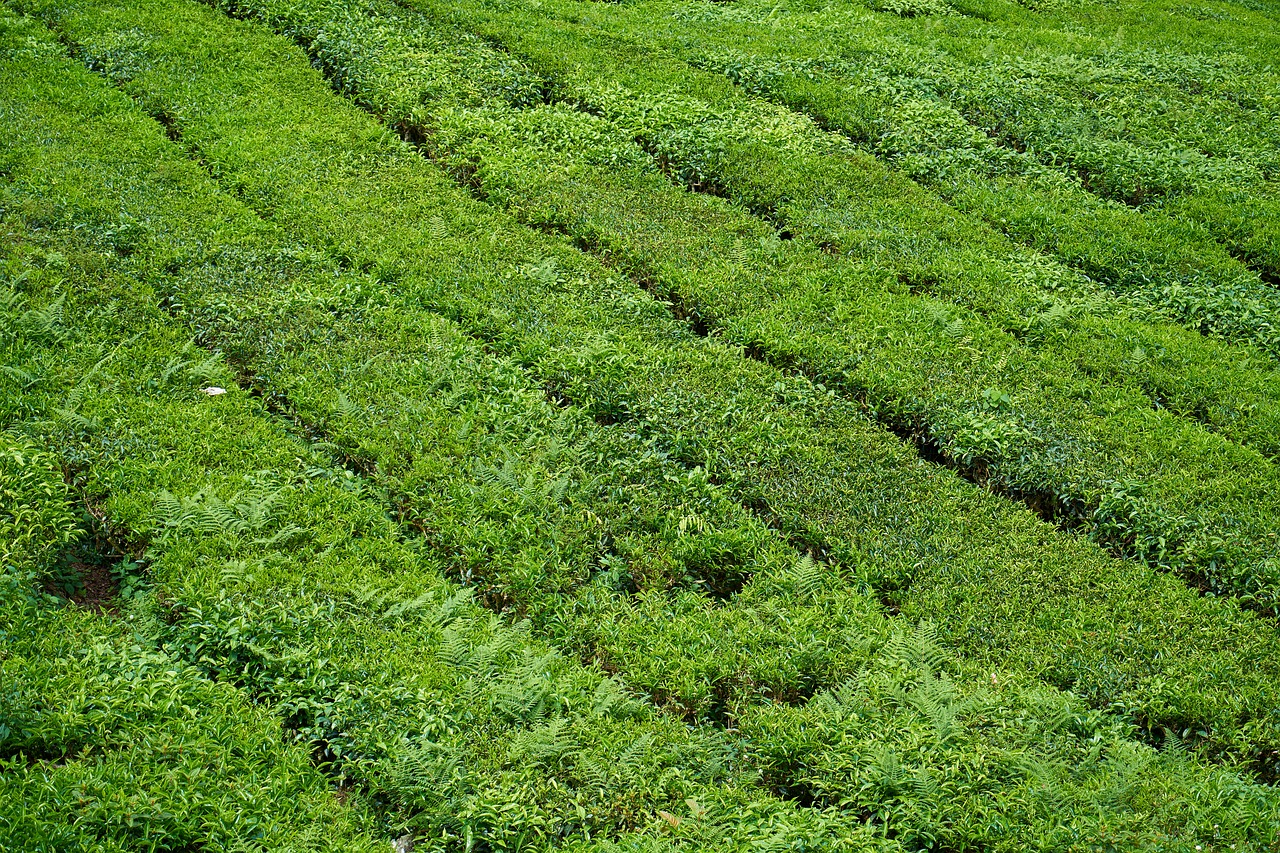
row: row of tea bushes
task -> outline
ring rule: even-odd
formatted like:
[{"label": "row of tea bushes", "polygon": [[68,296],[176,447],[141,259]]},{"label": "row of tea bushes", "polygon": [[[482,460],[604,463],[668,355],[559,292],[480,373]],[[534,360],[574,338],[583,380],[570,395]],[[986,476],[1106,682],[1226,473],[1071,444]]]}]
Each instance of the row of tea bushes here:
[{"label": "row of tea bushes", "polygon": [[[760,511],[793,539],[875,586],[911,617],[934,619],[969,658],[1048,679],[1102,706],[1117,704],[1147,728],[1178,718],[1178,730],[1266,762],[1267,674],[1245,663],[1268,655],[1243,649],[1268,641],[1268,628],[1227,603],[1197,598],[1166,578],[1104,558],[1083,542],[1057,535],[1027,514],[914,460],[893,438],[875,430],[820,389],[740,358],[727,348],[689,335],[643,295],[578,255],[484,210],[411,154],[330,98],[306,64],[257,31],[190,6],[161,6],[169,47],[142,62],[117,47],[113,60],[151,70],[124,82],[245,199],[260,200],[278,225],[322,247],[344,265],[372,270],[377,280],[307,297],[341,314],[382,301],[393,311],[433,310],[450,316],[495,350],[512,354],[557,395],[712,476]],[[170,217],[131,258],[162,275],[169,305],[188,303],[201,334],[225,335],[258,317],[266,329],[280,325],[274,316],[236,308],[220,293],[206,298],[185,289],[192,280],[272,294],[251,276],[277,274],[256,260],[245,274],[197,264],[185,271],[158,262],[188,252],[172,242],[200,218],[157,204],[136,208],[140,221]],[[359,359],[370,378],[344,391],[310,392],[316,406],[304,419],[319,426],[354,417],[344,451],[358,451],[357,435],[383,435],[379,470],[403,468],[394,436],[414,433],[412,407],[389,414],[394,402],[377,383],[376,343]],[[525,558],[494,560],[491,542],[471,564],[453,543],[471,535],[464,517],[448,525],[446,557],[463,578],[491,572],[494,603],[529,609],[563,641],[578,642],[553,614],[572,616],[581,600],[631,608],[591,589],[568,606],[527,600],[544,586]],[[742,695],[804,693],[840,676],[826,663],[848,654],[847,628],[825,625],[816,607],[805,618],[827,639],[817,662],[790,654],[784,631],[779,640],[780,675],[741,677]],[[695,512],[675,518],[649,542],[675,537],[705,591],[716,593],[705,569],[740,577],[776,575],[778,546],[741,539],[746,550],[688,551],[678,537],[704,526]],[[622,625],[608,651],[628,657],[628,679],[654,693],[679,642],[663,642],[661,658],[626,646],[660,629],[668,599],[660,596]],[[722,660],[689,649],[680,665],[693,671],[681,698],[703,708],[736,681],[696,676],[698,666],[724,673]],[[186,16],[195,57],[212,38],[220,54],[238,58],[225,72],[183,59],[171,25]],[[1167,685],[1168,649],[1179,648],[1189,678],[1226,668],[1240,674],[1152,692],[1152,677]],[[733,632],[699,630],[745,662],[761,634],[755,617]],[[514,476],[478,473],[512,492],[534,475],[517,506],[551,477],[536,457]],[[624,591],[640,547],[613,551],[601,580]],[[855,625],[870,624],[860,591],[835,585]],[[529,517],[563,517],[553,481]],[[135,163],[99,158],[90,172],[127,167],[131,186],[147,185]],[[57,158],[84,158],[102,147],[86,146],[78,129]],[[1157,632],[1145,623],[1114,629],[1136,611],[1162,613]],[[120,11],[135,49],[142,35],[139,10]],[[408,519],[433,536],[441,507]],[[108,12],[95,12],[91,32],[113,39]],[[696,621],[717,610],[695,598],[682,605]],[[268,395],[285,391],[270,370],[258,377]],[[360,322],[343,334],[379,335],[381,324]],[[792,613],[785,585],[765,602]],[[153,157],[175,155],[152,127]],[[203,176],[166,158],[165,175]],[[206,198],[217,190],[174,191],[169,199]],[[271,343],[245,351],[255,358],[288,349]],[[326,163],[322,171],[295,168],[309,156]],[[298,354],[296,365],[324,362]],[[1028,623],[1027,608],[1045,617]],[[228,102],[236,90],[254,94]],[[675,639],[684,628],[657,634]]]}]

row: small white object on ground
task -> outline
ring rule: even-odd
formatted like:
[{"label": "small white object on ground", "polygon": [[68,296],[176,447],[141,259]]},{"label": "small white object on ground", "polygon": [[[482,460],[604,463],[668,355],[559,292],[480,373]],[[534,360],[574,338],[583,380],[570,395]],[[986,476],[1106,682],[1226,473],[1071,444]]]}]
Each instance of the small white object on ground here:
[{"label": "small white object on ground", "polygon": [[217,396],[225,394],[226,390],[223,388],[215,386],[203,388],[202,392],[209,396]]}]

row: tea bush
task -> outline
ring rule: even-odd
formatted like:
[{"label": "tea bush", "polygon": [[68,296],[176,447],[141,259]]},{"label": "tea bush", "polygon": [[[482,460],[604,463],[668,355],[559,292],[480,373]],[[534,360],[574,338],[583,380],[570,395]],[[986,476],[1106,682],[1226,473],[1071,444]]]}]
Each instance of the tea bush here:
[{"label": "tea bush", "polygon": [[[6,15],[5,71],[7,252],[32,309],[76,318],[56,343],[22,333],[13,368],[44,383],[5,409],[13,433],[59,461],[146,575],[135,658],[159,655],[191,679],[270,715],[342,792],[341,818],[384,840],[407,832],[425,849],[866,849],[878,847],[1273,846],[1276,800],[1248,775],[1273,772],[1271,628],[1230,600],[1205,598],[1137,561],[1123,562],[928,462],[864,415],[880,406],[898,424],[914,413],[888,395],[860,399],[757,359],[698,326],[725,321],[656,283],[674,260],[648,267],[610,231],[565,228],[586,252],[526,228],[485,201],[558,231],[572,196],[548,194],[542,220],[522,213],[520,173],[546,151],[571,186],[580,163],[641,171],[623,200],[641,206],[670,186],[609,124],[542,99],[547,88],[514,65],[436,79],[464,93],[455,118],[382,116],[439,158],[434,166],[332,94],[299,51],[260,29],[187,2],[29,7],[53,23],[76,61],[30,21]],[[973,468],[992,450],[1044,434],[1016,419],[1020,394],[997,381],[977,383],[969,407],[936,410]],[[1097,499],[1098,527],[1119,549],[1186,524],[1153,521],[1144,486],[1113,483]],[[365,107],[382,111],[339,37],[320,26],[315,55]],[[490,48],[422,28],[411,56],[463,67]],[[746,214],[725,257],[736,263],[793,250]],[[193,806],[176,809],[155,846],[221,843]],[[973,346],[969,319],[934,310],[924,320],[962,351]],[[466,122],[501,139],[539,138],[504,161]],[[1035,334],[1051,339],[1064,320],[1048,309]],[[271,788],[244,813],[256,821],[276,795]],[[312,6],[270,19],[291,28]],[[596,257],[646,282],[649,293]],[[380,44],[350,37],[351,52]]]}]

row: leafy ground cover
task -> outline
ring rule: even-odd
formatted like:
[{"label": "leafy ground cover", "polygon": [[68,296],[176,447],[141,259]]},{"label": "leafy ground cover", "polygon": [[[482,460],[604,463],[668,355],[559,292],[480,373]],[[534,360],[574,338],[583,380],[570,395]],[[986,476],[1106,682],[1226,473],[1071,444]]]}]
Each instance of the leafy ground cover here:
[{"label": "leafy ground cover", "polygon": [[[914,16],[912,20],[855,5],[732,7],[628,4],[620,14],[575,15],[633,44],[663,39],[663,46],[695,65],[724,73],[748,89],[805,111],[995,224],[1044,245],[1056,245],[1101,277],[1124,275],[1122,254],[1109,266],[1102,251],[1089,255],[1082,242],[1098,239],[1114,253],[1126,236],[1151,254],[1214,253],[1214,239],[1273,283],[1276,275],[1275,209],[1276,83],[1265,44],[1238,36],[1250,27],[1219,27],[1213,35],[1177,15],[1163,15],[1160,36],[1131,47],[1106,40],[1105,29],[1087,32],[1071,10],[1029,11],[1014,4],[992,4],[975,15]],[[986,197],[967,191],[964,183],[1014,175],[1026,177]],[[1027,214],[1050,204],[1066,215],[1054,220],[1055,237]],[[1141,216],[1089,201],[1089,195],[1140,210]],[[657,16],[674,22],[659,35],[643,23]],[[1142,27],[1131,10],[1121,27]],[[1044,182],[1054,172],[1071,180]]]},{"label": "leafy ground cover", "polygon": [[[16,677],[2,732],[4,784],[24,794],[0,820],[20,845],[54,824],[75,826],[63,847],[355,846],[408,833],[424,849],[1268,848],[1276,843],[1277,680],[1264,488],[1234,493],[1230,511],[1171,517],[1179,481],[1149,474],[1192,467],[1182,483],[1209,481],[1214,459],[1267,483],[1268,355],[1243,343],[1205,340],[1141,312],[1052,258],[1027,253],[887,171],[874,173],[954,223],[956,252],[1032,273],[1021,300],[1041,289],[1083,309],[1023,335],[954,294],[917,293],[894,272],[902,250],[836,252],[725,186],[711,194],[621,118],[546,94],[560,83],[443,19],[378,4],[236,5],[305,47],[194,2],[20,4],[4,21],[6,289],[5,492],[20,509],[0,519],[13,607],[3,666]],[[1076,400],[1056,427],[1079,445],[1059,466],[1161,458],[1074,505],[1005,475],[975,444],[1029,441],[1003,422],[1040,424]],[[134,726],[150,780],[217,766],[229,779],[264,778],[239,805],[157,780],[155,801],[112,802],[116,746]],[[1148,375],[1193,388],[1221,377],[1249,390],[1216,398],[1238,433],[1132,399]],[[1159,366],[1076,370],[1069,354],[1124,335],[1172,341],[1178,354]],[[114,610],[91,615],[38,591],[82,587],[93,548],[120,590]],[[858,317],[882,324],[853,381],[835,371]],[[64,724],[41,673],[64,694],[109,697]],[[919,322],[948,344],[910,353]],[[803,162],[849,162],[848,152],[819,150]],[[174,771],[166,756],[174,737],[189,738]],[[938,266],[943,250],[928,236],[920,255]],[[963,357],[971,387],[943,365]]]},{"label": "leafy ground cover", "polygon": [[[438,58],[449,38],[389,7],[369,18],[331,20],[323,6],[280,9],[265,4],[258,10],[307,43],[338,81],[404,131],[416,134],[489,198],[506,202],[532,224],[569,232],[659,292],[679,299],[683,313],[765,357],[845,391],[898,432],[911,432],[985,482],[1032,501],[1067,527],[1085,527],[1122,554],[1180,570],[1218,593],[1235,592],[1267,610],[1275,570],[1271,464],[1203,434],[1204,424],[1268,456],[1274,442],[1274,373],[1268,367],[1227,369],[1220,359],[1249,362],[1249,351],[1209,347],[1197,337],[1136,319],[1115,321],[1122,309],[1089,291],[1064,300],[1060,292],[1074,283],[1069,272],[1028,256],[997,262],[988,255],[965,262],[964,269],[997,270],[1032,285],[1010,312],[1023,325],[1000,331],[935,299],[896,293],[884,267],[827,261],[812,247],[781,245],[773,228],[749,213],[666,186],[626,129],[556,105],[512,111],[511,104],[548,85],[485,45],[467,41],[425,73],[419,63],[428,49]],[[1224,369],[1192,378],[1172,364],[1220,364]],[[1079,362],[1083,387],[1073,387],[1063,359]],[[1096,400],[1098,372],[1108,375],[1106,401]]]},{"label": "leafy ground cover", "polygon": [[[248,41],[248,57],[260,70],[245,89],[267,107],[259,114],[248,113],[242,105],[231,111],[219,108],[208,129],[231,156],[218,157],[215,169],[227,174],[235,162],[230,157],[249,157],[235,174],[244,182],[255,178],[262,184],[241,183],[241,194],[249,197],[271,192],[275,220],[291,195],[299,215],[317,218],[330,235],[340,228],[352,228],[343,252],[359,251],[357,216],[377,216],[383,238],[404,240],[397,257],[408,257],[423,231],[441,215],[441,198],[450,198],[465,214],[484,216],[484,227],[519,241],[513,257],[492,249],[471,249],[480,254],[479,266],[535,267],[535,273],[510,277],[508,298],[526,311],[539,308],[538,325],[550,324],[552,317],[561,318],[548,341],[507,320],[515,310],[500,316],[507,343],[495,334],[491,312],[504,307],[503,294],[490,279],[477,280],[468,311],[455,252],[447,243],[439,248],[448,261],[438,266],[422,256],[420,249],[416,269],[401,269],[392,276],[398,290],[413,301],[393,303],[396,313],[420,309],[422,302],[464,319],[477,337],[491,347],[504,346],[541,375],[525,380],[534,392],[497,413],[479,412],[487,418],[481,435],[498,435],[502,440],[490,452],[469,441],[436,462],[430,455],[434,442],[396,436],[425,436],[443,431],[429,420],[431,412],[399,412],[383,432],[376,419],[395,406],[387,391],[402,392],[407,384],[423,382],[414,376],[418,352],[405,367],[381,364],[388,354],[404,350],[406,335],[393,324],[369,322],[364,313],[358,316],[361,341],[346,344],[353,336],[352,325],[324,333],[325,348],[337,346],[351,355],[334,360],[336,367],[357,361],[368,378],[362,384],[331,373],[333,383],[321,382],[318,392],[296,384],[285,390],[271,386],[277,370],[257,371],[264,392],[307,403],[309,397],[319,397],[311,411],[299,412],[305,423],[337,427],[328,438],[375,472],[385,472],[397,492],[405,492],[401,510],[444,546],[458,564],[458,576],[495,585],[489,593],[497,605],[511,604],[539,620],[559,618],[562,597],[593,576],[599,564],[626,568],[602,579],[623,590],[691,584],[714,599],[729,598],[741,587],[754,595],[757,586],[744,583],[758,573],[767,576],[764,567],[790,564],[785,552],[773,551],[770,537],[762,535],[760,518],[744,511],[760,500],[774,501],[772,484],[801,482],[803,498],[836,515],[835,524],[851,525],[870,494],[879,505],[870,504],[870,513],[885,516],[877,536],[831,545],[825,528],[783,528],[782,532],[803,549],[835,552],[835,562],[858,581],[872,587],[893,609],[911,605],[913,596],[952,594],[956,572],[938,576],[928,583],[900,560],[892,576],[879,564],[905,540],[901,526],[916,516],[911,537],[920,543],[915,554],[929,559],[929,548],[943,568],[967,546],[972,561],[977,537],[987,543],[980,558],[969,564],[986,573],[1000,570],[1015,589],[1033,560],[1043,560],[1046,548],[1040,547],[1032,559],[1008,565],[1009,536],[1031,537],[1043,542],[1047,531],[1027,513],[993,498],[974,513],[961,507],[982,494],[939,471],[922,466],[889,435],[848,411],[839,420],[840,408],[830,397],[801,385],[791,392],[777,385],[787,377],[717,348],[714,341],[698,341],[637,289],[628,289],[584,256],[562,250],[550,259],[559,271],[555,276],[537,276],[536,265],[546,266],[556,244],[511,227],[456,191],[417,156],[386,142],[374,125],[362,125],[373,138],[371,149],[349,145],[333,132],[346,133],[354,114],[343,110],[307,123],[312,148],[351,157],[360,168],[357,185],[335,167],[338,159],[317,179],[299,180],[291,167],[303,139],[302,124],[291,124],[288,135],[270,123],[304,108],[314,115],[316,99],[298,99],[300,73],[315,88],[314,76],[303,64],[286,71],[286,85],[273,84],[281,70],[274,60],[262,67],[253,54],[258,42]],[[968,614],[952,623],[956,637],[967,637],[975,651],[986,650],[1000,664],[1032,660],[1031,671],[1095,696],[1100,705],[1116,701],[1131,689],[1134,677],[1144,682],[1157,671],[1163,679],[1169,642],[1166,636],[1142,637],[1150,629],[1141,626],[1103,651],[1097,661],[1107,673],[1118,665],[1131,673],[1118,678],[1112,676],[1081,678],[1078,651],[1066,668],[1048,672],[1043,667],[1051,648],[1060,647],[1065,639],[1052,630],[1031,640],[1041,653],[1035,655],[1014,654],[1008,644],[1027,629],[1024,619],[1006,615],[993,625],[994,608],[980,620]],[[573,431],[558,431],[552,434],[553,448],[518,451],[502,444],[530,434],[554,429],[553,408],[538,383],[549,383],[553,399],[574,401],[625,438],[633,431],[678,466],[664,471],[653,460],[634,473],[627,471],[619,483],[615,458],[586,450],[584,460],[554,448],[573,443]],[[260,335],[254,316],[265,315],[265,325],[277,331],[286,320],[261,310],[228,308],[225,288],[213,306],[201,310],[197,288],[229,280],[224,266],[215,274],[198,268],[163,284],[184,289],[168,298],[169,304],[188,305],[196,315],[195,326],[212,334],[229,325]],[[1221,614],[1205,621],[1224,627],[1239,639],[1215,639],[1211,645],[1192,642],[1187,652],[1193,658],[1217,648],[1240,648],[1244,659],[1255,642],[1268,642],[1268,630],[1247,614],[1223,623],[1232,609],[1179,590],[1179,584],[1163,579],[1155,597],[1173,596],[1168,606],[1176,612],[1185,607],[1211,606]],[[553,538],[559,552],[539,557],[493,560],[499,546],[493,539],[508,540],[503,545],[518,554],[545,552],[542,536],[552,523],[546,519],[563,513],[562,505],[596,500],[580,496],[574,482],[578,465],[587,469],[589,483],[602,481],[609,503],[594,501],[591,518],[570,521],[565,535]],[[1085,555],[1098,553],[1072,538],[1059,539],[1063,554],[1058,565],[1088,565],[1087,574],[1072,582],[1084,587],[1104,585],[1121,596],[1133,595],[1128,577],[1154,577],[1145,570]],[[747,688],[784,696],[813,690],[814,674],[804,669],[842,655],[834,651],[818,658],[786,654],[784,671],[768,678],[747,678]],[[1045,600],[1040,590],[1023,593],[1034,606],[1052,608],[1052,621],[1115,624],[1108,612],[1115,604],[1104,602],[1100,607],[1095,597],[1067,596],[1067,604]],[[447,524],[449,506],[457,506],[464,495],[441,485],[461,457],[479,461],[489,456],[489,465],[473,474],[483,483],[466,486],[469,493],[486,483],[476,498],[477,513],[462,513],[455,524]],[[681,508],[665,518],[647,519],[634,508],[635,497],[616,528],[583,526],[607,523],[611,496],[653,492],[663,495],[659,503]],[[1151,727],[1152,717],[1201,720],[1208,712],[1223,723],[1205,726],[1178,726],[1190,732],[1222,728],[1237,732],[1240,699],[1233,700],[1231,718],[1211,708],[1221,708],[1222,697],[1188,715],[1189,707],[1157,714],[1142,710],[1135,717]],[[672,394],[672,374],[686,377],[678,390],[695,391],[699,408],[715,397],[727,397],[731,406],[717,414],[724,447],[703,440],[691,448],[684,444],[708,433],[707,414]],[[288,374],[314,373],[316,362],[332,357],[327,352],[299,351],[295,341],[250,343],[251,347],[270,352],[292,352]],[[742,679],[724,675],[694,680],[684,704],[690,704],[696,714],[713,704],[712,683],[719,683],[722,692]],[[431,188],[433,206],[428,214],[415,207],[416,197],[409,206],[388,196],[383,187],[403,188],[413,182]],[[946,514],[963,519],[963,528],[927,533],[947,522],[931,504],[938,499],[940,483],[951,483],[955,490]],[[368,151],[400,152],[395,165],[367,180]],[[81,129],[67,135],[96,172],[103,170],[102,146],[84,146]],[[190,11],[198,23],[190,28],[197,52],[218,20],[208,12]],[[566,641],[600,630],[597,625],[615,625],[617,620],[589,616],[582,625],[564,632]],[[766,479],[760,485],[749,481],[726,495],[720,479],[731,483],[748,475],[743,470],[764,467]],[[220,93],[197,103],[213,108],[233,90],[234,77],[205,90]],[[180,126],[184,142],[193,142],[204,126],[168,118],[169,132]],[[830,485],[830,466],[840,458],[852,483],[836,487]],[[169,197],[211,197],[215,191],[203,182]],[[690,654],[689,665],[717,669],[719,655]],[[649,658],[641,650],[626,651],[636,641],[634,633],[604,660],[623,653],[635,658]],[[122,161],[129,170],[120,181],[141,187],[147,185],[130,160]],[[895,467],[902,470],[904,483],[876,486],[871,485]],[[262,221],[249,211],[241,211],[242,231],[251,231]],[[284,152],[274,162],[266,156],[268,139],[280,140]],[[137,219],[155,219],[168,205],[140,208]],[[668,648],[679,649],[689,631],[677,625]],[[497,526],[476,526],[472,519],[501,512]],[[623,315],[596,319],[584,312],[612,311],[621,306]],[[171,72],[184,86],[192,81],[187,66]],[[487,421],[511,420],[514,432],[505,434]],[[170,240],[178,228],[191,225],[163,225],[155,230]],[[733,655],[738,662],[755,661],[759,667],[760,653]],[[529,520],[511,511],[522,504],[531,504]],[[576,295],[596,280],[603,293]],[[101,192],[86,201],[110,205],[115,203]],[[624,383],[652,382],[642,395]],[[358,255],[348,265],[370,265],[377,260]],[[1040,570],[1045,581],[1061,571],[1057,565]],[[101,16],[92,20],[95,32],[109,32]],[[1264,733],[1266,715],[1246,725]],[[409,326],[432,325],[431,317],[410,319]],[[636,541],[641,530],[657,528],[655,537]],[[322,211],[317,199],[332,199],[333,211]],[[201,147],[207,164],[215,156],[212,145]],[[653,558],[656,576],[646,578],[646,561]],[[1149,643],[1144,654],[1134,654],[1133,642]],[[444,295],[434,289],[443,277],[450,281]],[[653,331],[642,335],[645,307]],[[999,512],[997,524],[986,529],[988,513]],[[1012,601],[988,602],[987,608],[1014,606]],[[764,521],[773,521],[774,508],[765,504]],[[153,145],[162,144],[157,128],[150,127]],[[265,102],[268,93],[285,99],[283,104]],[[669,672],[662,678],[668,685],[682,683]],[[609,459],[603,472],[590,457]],[[910,610],[915,617],[930,617],[930,610]],[[137,15],[130,19],[130,37],[135,38]],[[762,424],[774,439],[768,443],[759,431]],[[239,143],[234,134],[247,133],[252,141]],[[547,285],[548,297],[535,289],[540,280]],[[185,222],[194,221],[185,211],[173,215]],[[438,390],[433,382],[418,393],[427,394]],[[868,457],[876,459],[876,468],[864,469]],[[72,158],[62,153],[53,163],[66,163]],[[586,335],[576,348],[570,335]],[[442,242],[448,238],[443,226],[436,224]],[[914,483],[913,468],[927,473]],[[235,70],[240,80],[249,77],[245,68]],[[777,453],[772,459],[761,453],[761,447]],[[646,625],[641,636],[652,636],[653,626]],[[162,17],[171,22],[174,13],[166,8]],[[356,298],[368,303],[369,294],[357,292]],[[352,293],[349,285],[339,285],[339,293]],[[249,281],[249,290],[257,292],[262,285]],[[514,503],[506,496],[515,491],[521,499]],[[364,464],[359,460],[368,453],[377,454]],[[1259,678],[1259,689],[1266,691],[1267,679]],[[990,633],[994,628],[1002,632],[997,642]],[[1202,662],[1187,666],[1188,677]],[[404,472],[410,456],[416,468]],[[436,503],[432,495],[443,493],[445,500]],[[867,576],[868,567],[885,574]],[[83,123],[73,118],[70,126],[80,128]],[[917,496],[926,496],[923,512]],[[550,365],[539,364],[548,352]],[[300,310],[290,303],[286,314]],[[709,374],[706,386],[696,381]],[[382,371],[391,371],[393,378],[383,378]],[[146,256],[137,249],[131,250],[140,259]]]}]

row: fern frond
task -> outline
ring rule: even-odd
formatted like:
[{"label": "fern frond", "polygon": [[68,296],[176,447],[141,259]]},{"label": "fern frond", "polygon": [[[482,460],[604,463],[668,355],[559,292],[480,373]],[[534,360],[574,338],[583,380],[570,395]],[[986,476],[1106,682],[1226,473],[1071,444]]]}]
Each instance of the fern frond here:
[{"label": "fern frond", "polygon": [[441,644],[438,653],[439,658],[451,666],[461,669],[468,668],[471,656],[469,640],[459,631],[451,627],[445,629]]},{"label": "fern frond", "polygon": [[52,411],[54,415],[54,421],[61,426],[77,428],[81,430],[93,430],[97,424],[95,420],[82,415],[73,408],[59,407],[54,407]]},{"label": "fern frond", "polygon": [[957,731],[956,720],[963,708],[957,702],[956,689],[946,676],[939,678],[926,670],[919,684],[908,694],[908,700],[929,722],[933,729],[938,743],[944,744],[950,741]]},{"label": "fern frond", "polygon": [[420,611],[425,610],[434,604],[435,598],[433,591],[428,591],[410,600],[394,602],[382,614],[382,619],[399,621]]},{"label": "fern frond", "polygon": [[614,678],[603,678],[597,686],[592,698],[592,715],[596,717],[604,717],[609,716],[617,709],[631,702],[623,687]]},{"label": "fern frond", "polygon": [[566,732],[569,721],[566,717],[559,717],[545,724],[529,730],[521,732],[514,737],[508,752],[508,759],[513,762],[526,762],[536,765],[545,765],[558,762],[561,757],[577,748],[577,743],[570,733]]},{"label": "fern frond", "polygon": [[225,535],[234,537],[248,533],[250,529],[248,522],[241,517],[235,507],[214,496],[210,496],[200,510],[193,526],[195,531],[208,535]]},{"label": "fern frond", "polygon": [[457,620],[474,598],[474,589],[467,587],[463,587],[447,598],[440,606],[437,611],[436,618],[437,624],[443,627]]},{"label": "fern frond", "polygon": [[823,566],[810,555],[806,554],[798,560],[793,570],[797,593],[808,600],[821,591],[825,581]]},{"label": "fern frond", "polygon": [[936,801],[942,794],[942,789],[934,773],[926,766],[921,766],[916,770],[911,781],[916,796],[929,801]]},{"label": "fern frond", "polygon": [[347,396],[343,391],[339,389],[336,394],[336,399],[334,407],[340,417],[347,420],[354,420],[359,416],[359,411],[357,407]]},{"label": "fern frond", "polygon": [[600,794],[612,789],[612,767],[607,762],[594,760],[581,755],[575,763],[575,774],[582,788]]},{"label": "fern frond", "polygon": [[154,512],[155,518],[154,527],[159,528],[175,528],[181,526],[184,512],[182,503],[171,493],[166,489],[161,491],[155,502]]},{"label": "fern frond", "polygon": [[217,350],[208,354],[203,360],[193,363],[187,370],[188,375],[202,385],[210,384],[218,377],[223,374],[222,359],[222,353]]},{"label": "fern frond", "polygon": [[438,215],[434,215],[428,221],[425,229],[428,236],[435,242],[442,242],[450,236],[451,230],[447,223]]},{"label": "fern frond", "polygon": [[306,536],[306,530],[296,525],[291,524],[283,527],[269,536],[258,537],[253,540],[253,545],[272,547],[290,544]]},{"label": "fern frond", "polygon": [[654,734],[646,732],[630,744],[614,761],[614,770],[622,781],[627,782],[637,775],[642,768],[645,756],[649,750],[654,740]]},{"label": "fern frond", "polygon": [[388,777],[391,785],[403,802],[417,808],[438,810],[447,813],[452,811],[451,803],[460,787],[465,789],[467,772],[456,751],[426,740],[397,754]]},{"label": "fern frond", "polygon": [[249,563],[241,560],[228,560],[219,571],[219,579],[222,586],[234,588],[243,585],[249,576]]},{"label": "fern frond", "polygon": [[37,377],[30,373],[10,365],[0,365],[0,371],[14,380],[20,386],[23,391],[28,390],[32,387],[39,381]]},{"label": "fern frond", "polygon": [[551,684],[546,674],[550,656],[528,657],[517,667],[496,683],[494,690],[494,707],[513,720],[529,724],[540,721],[550,710]]}]

